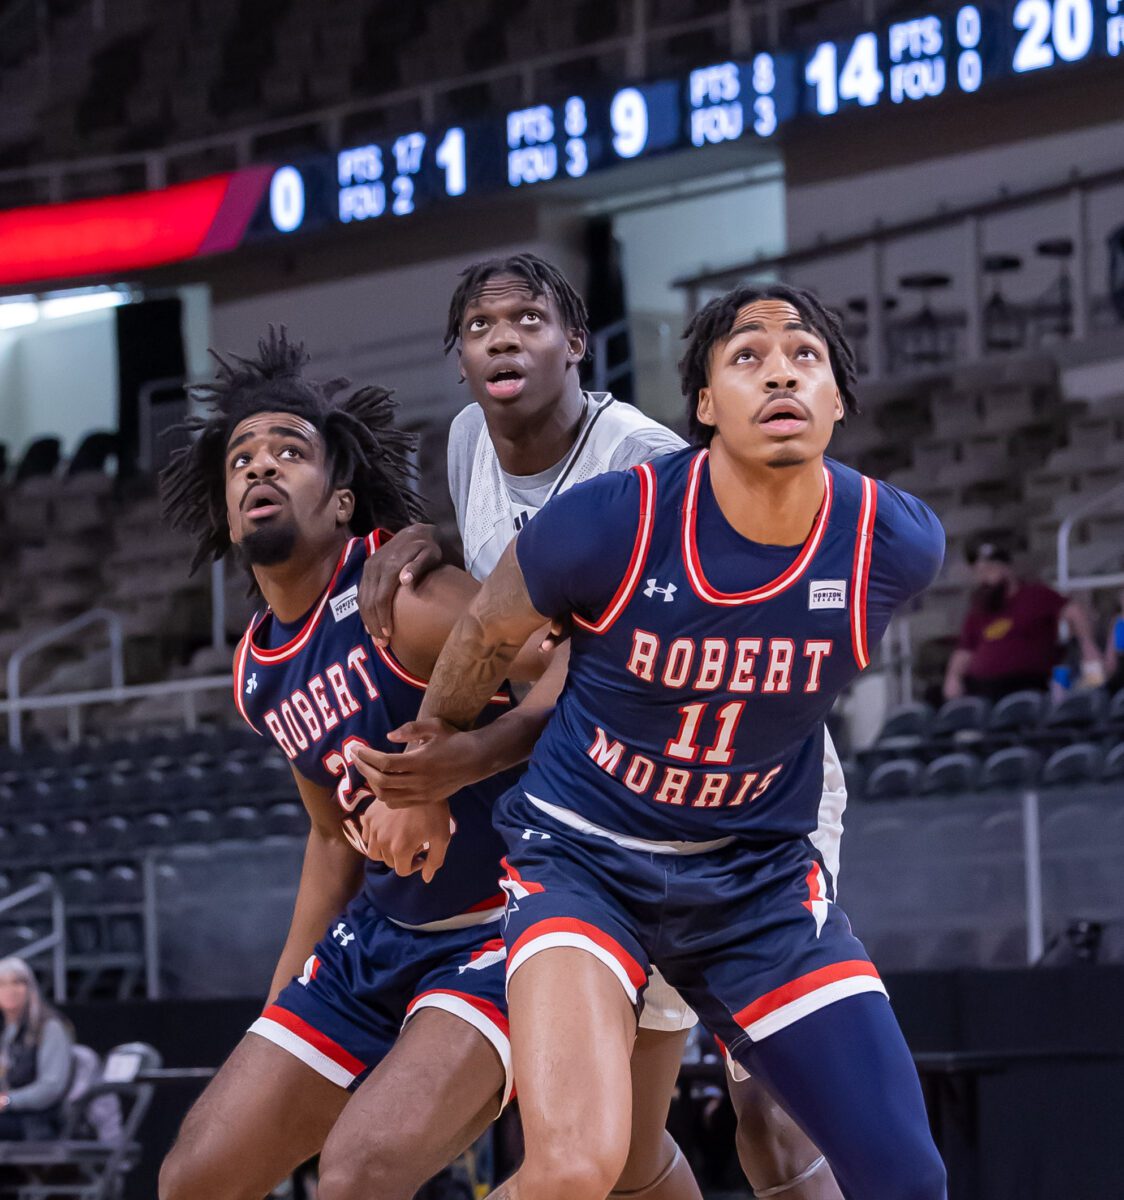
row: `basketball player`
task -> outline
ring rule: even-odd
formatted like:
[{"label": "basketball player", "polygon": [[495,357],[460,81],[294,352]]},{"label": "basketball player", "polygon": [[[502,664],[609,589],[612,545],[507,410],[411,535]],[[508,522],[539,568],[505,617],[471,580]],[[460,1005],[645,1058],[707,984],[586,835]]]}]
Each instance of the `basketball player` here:
[{"label": "basketball player", "polygon": [[527,1151],[523,1166],[492,1200],[604,1200],[626,1160],[630,1130],[629,1054],[653,961],[740,1065],[762,1081],[823,1151],[847,1200],[939,1200],[946,1194],[944,1169],[930,1135],[916,1072],[875,969],[834,900],[831,872],[813,841],[821,795],[824,718],[841,689],[865,667],[894,610],[932,580],[943,558],[943,530],[924,504],[823,457],[834,425],[853,407],[854,360],[837,321],[811,294],[779,285],[743,286],[707,305],[690,325],[682,372],[696,447],[587,482],[554,499],[521,531],[445,644],[420,713],[464,728],[479,712],[523,639],[547,617],[573,614],[568,681],[520,785],[501,800],[495,816],[508,842],[508,991]]},{"label": "basketball player", "polygon": [[[492,801],[517,776],[509,772],[451,798],[457,833],[451,842],[448,810],[431,826],[432,809],[394,814],[364,791],[348,760],[355,746],[381,745],[387,732],[415,716],[437,651],[478,586],[465,573],[446,567],[397,597],[395,635],[387,647],[375,647],[365,630],[356,597],[363,562],[381,540],[380,526],[399,527],[421,514],[407,484],[406,435],[392,429],[389,393],[369,387],[344,396],[340,380],[322,387],[303,377],[304,350],[271,333],[255,360],[221,361],[218,381],[193,392],[216,411],[194,423],[201,435],[169,468],[163,480],[166,515],[197,538],[196,562],[239,546],[268,607],[252,621],[235,654],[234,699],[241,716],[286,755],[312,822],[292,922],[264,1011],[192,1109],[160,1175],[162,1200],[259,1200],[304,1160],[322,1149],[321,1200],[372,1196],[405,1200],[479,1136],[512,1091],[500,936],[500,841],[491,823]],[[514,711],[497,695],[478,738],[489,745],[496,769],[524,759],[546,718],[531,700]],[[509,759],[502,740],[513,735],[525,750]],[[349,841],[397,869],[364,861]],[[537,645],[528,655],[531,673],[542,670]]]},{"label": "basketball player", "polygon": [[[588,333],[585,304],[559,269],[533,254],[475,262],[464,271],[449,305],[445,352],[457,349],[461,373],[474,402],[455,417],[449,433],[448,477],[468,571],[480,581],[488,576],[516,532],[552,498],[577,483],[608,471],[628,468],[686,446],[682,439],[629,404],[581,388],[578,369],[586,353]],[[700,1193],[688,1167],[664,1127],[688,1033],[698,1018],[656,972],[647,990],[632,1061],[634,1084],[633,1134],[629,1160],[613,1194],[643,1194],[651,1200],[698,1200]],[[792,1200],[835,1200],[840,1195],[820,1152],[756,1082],[729,1080],[738,1120],[737,1148],[745,1172],[755,1192]],[[379,774],[379,765],[402,773],[407,760],[362,753],[358,762],[375,792],[412,787],[422,794],[446,793],[471,765],[467,738],[443,747],[443,730],[426,726],[428,759],[410,755],[416,776]],[[374,609],[386,610],[402,572],[419,580],[440,556],[407,531],[367,561],[361,593]],[[825,731],[823,800],[819,833],[834,878],[846,792],[838,759]]]}]

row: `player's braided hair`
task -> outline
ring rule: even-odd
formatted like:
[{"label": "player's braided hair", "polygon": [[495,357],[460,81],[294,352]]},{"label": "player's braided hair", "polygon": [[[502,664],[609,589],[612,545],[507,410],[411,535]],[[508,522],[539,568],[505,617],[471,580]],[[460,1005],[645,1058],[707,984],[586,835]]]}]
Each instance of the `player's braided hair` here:
[{"label": "player's braided hair", "polygon": [[687,343],[679,368],[682,391],[687,400],[688,427],[691,439],[698,444],[710,445],[715,429],[698,421],[697,408],[700,388],[707,386],[710,354],[715,344],[725,339],[733,328],[737,313],[742,307],[757,300],[776,299],[791,304],[811,328],[822,338],[828,349],[830,363],[846,413],[858,413],[859,407],[855,393],[856,367],[854,353],[844,334],[841,320],[836,313],[826,308],[811,291],[778,283],[742,284],[706,304],[690,321],[683,335]]},{"label": "player's braided hair", "polygon": [[186,530],[197,538],[192,571],[208,558],[221,559],[230,548],[225,488],[225,453],[232,432],[240,422],[257,413],[276,411],[299,415],[319,431],[325,445],[328,465],[327,491],[344,486],[354,493],[355,505],[349,528],[360,537],[381,526],[393,531],[425,517],[423,504],[412,488],[415,472],[407,456],[415,441],[413,435],[392,426],[394,403],[388,389],[368,385],[347,393],[349,381],[340,377],[321,384],[305,377],[302,370],[310,359],[302,343],[290,342],[286,329],[271,326],[267,337],[259,340],[257,359],[211,353],[217,362],[217,379],[186,388],[192,400],[211,407],[211,415],[190,417],[180,428],[197,435],[188,447],[177,451],[159,479],[163,514],[173,527]]},{"label": "player's braided hair", "polygon": [[444,344],[445,352],[449,353],[459,343],[465,311],[483,284],[497,275],[511,275],[524,281],[533,296],[548,295],[556,302],[565,329],[578,331],[586,339],[588,352],[588,313],[584,302],[560,270],[551,263],[531,253],[519,253],[514,255],[483,260],[472,264],[461,272],[460,280],[451,298]]}]

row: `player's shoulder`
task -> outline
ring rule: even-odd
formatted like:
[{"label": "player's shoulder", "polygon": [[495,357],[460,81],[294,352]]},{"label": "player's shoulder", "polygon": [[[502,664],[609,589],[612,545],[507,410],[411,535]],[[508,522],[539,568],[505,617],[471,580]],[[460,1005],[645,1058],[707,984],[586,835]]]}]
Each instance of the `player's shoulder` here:
[{"label": "player's shoulder", "polygon": [[608,460],[608,470],[622,470],[683,448],[687,445],[678,434],[631,404],[614,398],[606,393],[592,393],[591,397],[595,403],[601,403],[603,407],[597,418],[616,441]]},{"label": "player's shoulder", "polygon": [[451,421],[448,434],[447,453],[448,467],[453,470],[470,461],[476,447],[480,433],[486,424],[483,411],[479,404],[472,402],[458,412]]}]

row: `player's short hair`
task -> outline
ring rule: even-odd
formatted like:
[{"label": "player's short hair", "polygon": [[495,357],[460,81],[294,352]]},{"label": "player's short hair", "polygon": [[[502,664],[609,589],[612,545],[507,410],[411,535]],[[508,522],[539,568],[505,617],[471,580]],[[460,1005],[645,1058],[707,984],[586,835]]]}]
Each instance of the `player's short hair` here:
[{"label": "player's short hair", "polygon": [[391,391],[370,385],[348,392],[349,380],[340,377],[320,384],[302,374],[310,359],[303,344],[290,341],[285,328],[270,327],[268,336],[259,340],[257,358],[224,357],[211,350],[218,367],[215,380],[187,386],[188,395],[195,403],[211,407],[211,415],[190,417],[181,428],[197,435],[188,447],[176,451],[160,478],[162,512],[171,525],[190,532],[197,541],[191,572],[205,560],[222,558],[230,548],[226,495],[225,457],[230,436],[240,422],[258,413],[275,411],[298,415],[317,429],[325,445],[328,468],[327,491],[342,487],[353,491],[356,502],[349,526],[360,537],[381,526],[393,531],[425,517],[424,506],[412,487],[416,473],[408,457],[415,444],[415,436],[394,427]]},{"label": "player's short hair", "polygon": [[856,366],[854,353],[844,334],[840,317],[822,304],[816,295],[808,290],[779,283],[742,284],[707,303],[690,321],[683,334],[687,343],[679,368],[682,391],[687,400],[687,417],[691,441],[708,446],[716,430],[698,420],[697,412],[699,391],[708,384],[710,353],[715,344],[725,339],[732,329],[738,312],[746,305],[758,300],[775,299],[790,303],[809,326],[822,338],[828,349],[830,363],[846,413],[858,414],[859,408],[855,392]]},{"label": "player's short hair", "polygon": [[566,328],[580,333],[586,340],[588,353],[588,315],[585,303],[558,267],[533,253],[519,253],[510,256],[490,258],[471,264],[462,272],[450,302],[444,345],[446,355],[459,343],[465,312],[483,284],[497,275],[510,275],[522,280],[534,297],[548,296],[554,300]]}]

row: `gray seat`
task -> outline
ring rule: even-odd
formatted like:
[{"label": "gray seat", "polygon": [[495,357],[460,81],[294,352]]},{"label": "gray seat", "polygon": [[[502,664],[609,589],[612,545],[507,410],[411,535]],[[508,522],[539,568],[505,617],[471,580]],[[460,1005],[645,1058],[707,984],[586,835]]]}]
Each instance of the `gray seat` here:
[{"label": "gray seat", "polygon": [[1101,769],[1103,758],[1100,748],[1092,743],[1082,742],[1060,748],[1051,755],[1042,770],[1041,782],[1043,786],[1055,786],[1089,782],[1097,778]]},{"label": "gray seat", "polygon": [[939,756],[926,766],[922,777],[920,789],[923,794],[964,792],[972,789],[977,783],[981,766],[980,761],[975,755],[960,751]]},{"label": "gray seat", "polygon": [[915,759],[903,758],[896,758],[880,764],[872,771],[867,781],[865,794],[868,800],[884,800],[916,795],[922,775],[922,764]]},{"label": "gray seat", "polygon": [[994,751],[984,762],[980,778],[980,786],[985,789],[1028,787],[1037,782],[1042,763],[1041,753],[1031,748],[1023,746],[1014,746]]},{"label": "gray seat", "polygon": [[1027,730],[1036,727],[1041,719],[1046,701],[1044,693],[1031,690],[1021,690],[1003,697],[995,704],[987,721],[987,729],[994,733],[1013,733]]},{"label": "gray seat", "polygon": [[1110,748],[1105,757],[1101,772],[1101,778],[1106,781],[1124,779],[1124,742],[1120,742]]},{"label": "gray seat", "polygon": [[967,734],[982,734],[991,711],[991,705],[986,699],[976,696],[963,696],[947,701],[938,711],[932,725],[931,734],[935,737],[948,737]]},{"label": "gray seat", "polygon": [[1066,695],[1045,713],[1042,723],[1044,729],[1056,730],[1061,728],[1086,731],[1090,730],[1100,723],[1108,709],[1108,696],[1102,688],[1093,690],[1080,690]]}]

